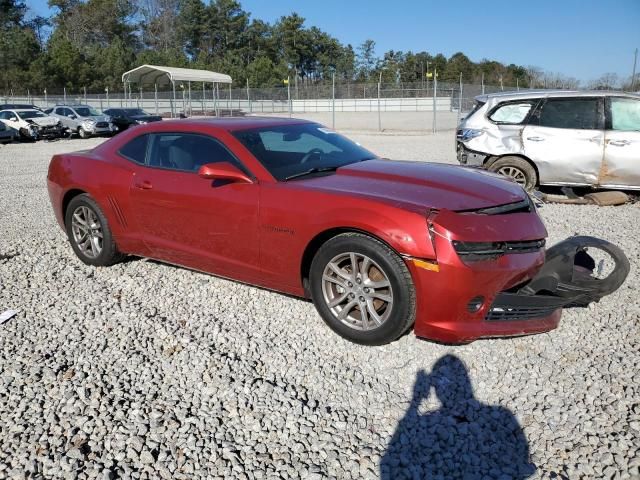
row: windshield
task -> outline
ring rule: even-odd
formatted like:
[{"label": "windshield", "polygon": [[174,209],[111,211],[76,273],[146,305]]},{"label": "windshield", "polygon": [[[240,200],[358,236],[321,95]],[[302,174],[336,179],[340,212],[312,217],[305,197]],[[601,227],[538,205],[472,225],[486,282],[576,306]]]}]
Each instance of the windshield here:
[{"label": "windshield", "polygon": [[282,181],[286,179],[311,170],[318,174],[353,163],[374,158],[375,155],[353,142],[329,129],[317,124],[307,124],[270,126],[233,132],[234,136],[244,145],[277,180]]},{"label": "windshield", "polygon": [[18,112],[19,116],[23,119],[27,119],[39,117],[45,117],[47,116],[43,113],[35,110],[30,110],[32,111],[20,111]]},{"label": "windshield", "polygon": [[75,108],[76,112],[79,116],[86,117],[93,116],[97,116],[101,115],[98,111],[91,107],[77,107],[79,108]]},{"label": "windshield", "polygon": [[148,113],[141,109],[134,108],[132,109],[124,109],[125,114],[131,116],[136,116],[149,115]]}]

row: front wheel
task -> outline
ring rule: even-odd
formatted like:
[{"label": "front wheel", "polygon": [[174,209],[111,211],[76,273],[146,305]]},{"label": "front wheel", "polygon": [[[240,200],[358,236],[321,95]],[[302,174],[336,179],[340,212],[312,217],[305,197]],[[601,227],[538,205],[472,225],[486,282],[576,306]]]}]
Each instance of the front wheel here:
[{"label": "front wheel", "polygon": [[510,178],[517,183],[522,186],[525,190],[529,191],[534,189],[537,183],[537,176],[536,171],[532,164],[523,158],[512,156],[505,156],[492,163],[487,170],[498,173]]},{"label": "front wheel", "polygon": [[82,194],[73,198],[68,205],[65,215],[65,223],[67,234],[73,249],[80,260],[86,264],[96,266],[109,266],[121,260],[123,256],[118,251],[107,220],[99,206],[88,194]]},{"label": "front wheel", "polygon": [[315,306],[325,322],[337,333],[352,342],[367,345],[381,345],[394,341],[406,331],[415,321],[415,291],[409,271],[401,258],[385,244],[366,235],[355,233],[347,233],[336,236],[325,243],[314,257],[310,272],[310,289]]},{"label": "front wheel", "polygon": [[81,127],[80,127],[78,131],[80,138],[85,139],[89,138],[91,135],[87,132]]}]

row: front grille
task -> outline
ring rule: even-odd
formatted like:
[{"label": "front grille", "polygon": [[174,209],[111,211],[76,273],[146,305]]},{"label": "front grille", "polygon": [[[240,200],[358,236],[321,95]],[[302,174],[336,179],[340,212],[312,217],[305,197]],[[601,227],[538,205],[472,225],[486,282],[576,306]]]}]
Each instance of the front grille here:
[{"label": "front grille", "polygon": [[524,241],[488,242],[472,242],[452,241],[454,248],[463,261],[472,261],[492,259],[505,254],[532,253],[540,251],[545,245],[545,239],[538,239],[540,240]]},{"label": "front grille", "polygon": [[99,128],[106,128],[108,127],[108,123],[106,122],[98,122],[97,124],[96,122],[96,127]]},{"label": "front grille", "polygon": [[550,315],[558,309],[567,305],[567,299],[545,295],[533,295],[529,296],[520,294],[510,293],[502,293],[497,296],[492,305],[489,309],[485,318],[486,321],[511,321],[537,319],[546,317]]},{"label": "front grille", "polygon": [[38,130],[41,134],[56,133],[59,131],[59,127],[56,125],[52,126],[40,126],[39,125]]}]

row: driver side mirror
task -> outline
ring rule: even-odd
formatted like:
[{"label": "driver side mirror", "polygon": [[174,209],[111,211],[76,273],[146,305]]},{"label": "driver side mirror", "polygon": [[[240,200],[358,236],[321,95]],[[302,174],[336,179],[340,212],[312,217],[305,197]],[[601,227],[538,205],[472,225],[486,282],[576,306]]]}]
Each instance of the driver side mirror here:
[{"label": "driver side mirror", "polygon": [[10,116],[9,121],[18,121],[17,117],[11,117]]},{"label": "driver side mirror", "polygon": [[219,162],[217,163],[210,163],[202,165],[197,172],[199,177],[212,180],[227,180],[240,183],[254,183],[245,173],[243,173],[240,169],[228,162]]},{"label": "driver side mirror", "polygon": [[68,114],[67,117],[71,119],[75,119],[77,118],[76,115],[72,114]]}]

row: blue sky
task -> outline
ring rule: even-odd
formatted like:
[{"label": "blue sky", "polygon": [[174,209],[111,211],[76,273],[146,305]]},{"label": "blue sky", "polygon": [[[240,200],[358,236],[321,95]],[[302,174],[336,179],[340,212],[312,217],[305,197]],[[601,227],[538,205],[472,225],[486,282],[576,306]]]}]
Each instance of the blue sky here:
[{"label": "blue sky", "polygon": [[[475,61],[485,58],[524,65],[535,65],[544,69],[587,81],[608,72],[614,72],[623,77],[631,76],[634,48],[640,48],[640,0],[531,0],[517,1],[497,0],[449,2],[445,0],[398,0],[394,2],[376,0],[241,0],[243,8],[252,13],[253,17],[272,22],[280,17],[294,11],[306,18],[307,26],[316,25],[345,43],[350,43],[355,47],[368,38],[376,40],[378,55],[390,50],[441,52],[447,56],[461,50]],[[47,0],[26,0],[27,5],[35,12],[45,15],[48,11]]]}]

